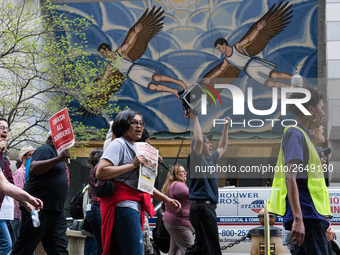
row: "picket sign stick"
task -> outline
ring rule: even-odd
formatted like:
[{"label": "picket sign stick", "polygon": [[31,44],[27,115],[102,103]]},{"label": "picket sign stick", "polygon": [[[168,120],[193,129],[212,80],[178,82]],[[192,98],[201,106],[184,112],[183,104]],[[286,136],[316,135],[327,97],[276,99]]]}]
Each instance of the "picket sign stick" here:
[{"label": "picket sign stick", "polygon": [[265,243],[265,255],[270,255],[270,228],[269,223],[268,206],[268,200],[264,200],[264,225],[265,231],[264,235]]}]

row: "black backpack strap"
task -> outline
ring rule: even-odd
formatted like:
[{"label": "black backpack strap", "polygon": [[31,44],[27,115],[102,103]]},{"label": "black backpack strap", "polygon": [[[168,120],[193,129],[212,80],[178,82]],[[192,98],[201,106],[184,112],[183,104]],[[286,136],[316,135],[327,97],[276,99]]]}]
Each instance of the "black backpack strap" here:
[{"label": "black backpack strap", "polygon": [[3,154],[2,159],[0,165],[0,169],[7,161],[7,155],[4,151]]}]

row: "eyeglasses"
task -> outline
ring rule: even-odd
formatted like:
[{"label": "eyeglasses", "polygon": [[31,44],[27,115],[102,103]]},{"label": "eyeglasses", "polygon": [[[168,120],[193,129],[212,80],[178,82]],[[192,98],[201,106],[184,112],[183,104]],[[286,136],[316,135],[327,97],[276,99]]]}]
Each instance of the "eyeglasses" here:
[{"label": "eyeglasses", "polygon": [[142,127],[146,126],[145,125],[145,122],[141,121],[133,120],[132,119],[130,123],[132,123],[130,124],[136,127],[139,125]]},{"label": "eyeglasses", "polygon": [[318,155],[320,156],[318,157],[322,158],[326,156],[324,153],[322,153]]},{"label": "eyeglasses", "polygon": [[182,170],[177,173],[188,173],[184,170]]},{"label": "eyeglasses", "polygon": [[9,132],[12,130],[8,127],[7,127],[0,125],[0,130],[7,130],[5,131]]}]

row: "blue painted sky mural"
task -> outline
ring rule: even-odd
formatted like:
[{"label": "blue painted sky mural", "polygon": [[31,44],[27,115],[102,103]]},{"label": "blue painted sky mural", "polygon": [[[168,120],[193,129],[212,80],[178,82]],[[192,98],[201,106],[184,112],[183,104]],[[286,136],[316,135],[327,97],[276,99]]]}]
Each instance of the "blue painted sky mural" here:
[{"label": "blue painted sky mural", "polygon": [[[147,9],[151,10],[154,6],[165,11],[162,15],[164,23],[160,30],[149,42],[144,54],[133,63],[155,68],[158,75],[164,75],[183,82],[188,86],[192,85],[201,80],[203,76],[220,63],[225,56],[214,47],[215,40],[219,38],[225,38],[231,46],[239,42],[251,27],[257,21],[274,5],[278,5],[281,1],[265,0],[232,0],[158,0],[156,1],[123,1],[67,4],[66,11],[73,11],[72,17],[92,17],[95,22],[93,26],[87,30],[87,51],[91,54],[93,61],[100,61],[104,64],[105,60],[97,51],[98,46],[103,43],[107,43],[113,51],[122,45],[130,28],[135,24]],[[317,34],[317,19],[318,13],[317,0],[295,0],[290,2],[292,11],[290,21],[280,33],[270,40],[259,54],[254,57],[269,61],[277,65],[276,71],[291,74],[297,69],[308,85],[317,86],[314,82],[318,77],[317,68]],[[126,79],[120,87],[119,93],[115,94],[118,101],[110,100],[111,107],[119,105],[122,110],[127,106],[140,112],[144,117],[146,128],[153,133],[165,131],[173,133],[185,132],[187,121],[183,115],[183,107],[180,100],[174,95],[170,93],[153,91],[135,83],[130,79]],[[219,131],[211,125],[211,119],[229,116],[236,121],[255,118],[246,106],[245,116],[232,116],[232,97],[229,91],[225,89],[220,95],[223,104],[212,105],[208,112],[214,112],[208,116],[201,116],[203,132]],[[260,109],[270,109],[272,102],[272,89],[258,83],[249,77],[245,72],[241,71],[233,84],[239,87],[244,93],[247,99],[247,88],[252,86],[254,97],[254,107]],[[86,119],[76,118],[83,121],[85,125],[90,125],[98,128],[105,127],[110,120],[114,119],[115,115],[109,116],[105,114],[99,117]],[[237,127],[231,128],[231,132],[241,131],[252,132],[282,132],[282,127],[278,125],[272,126],[267,122],[262,128],[256,129],[247,127],[243,128]],[[280,118],[280,107],[274,113],[260,119]],[[161,83],[172,89],[183,89],[176,83]],[[77,43],[79,38],[73,37],[71,43]],[[286,118],[295,118],[289,114]],[[80,103],[74,102],[74,106]]]}]

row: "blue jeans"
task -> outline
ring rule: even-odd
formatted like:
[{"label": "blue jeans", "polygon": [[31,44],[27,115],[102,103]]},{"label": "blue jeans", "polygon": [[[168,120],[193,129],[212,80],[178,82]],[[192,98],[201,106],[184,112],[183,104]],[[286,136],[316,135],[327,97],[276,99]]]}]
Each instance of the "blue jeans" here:
[{"label": "blue jeans", "polygon": [[96,241],[94,237],[86,236],[85,238],[84,255],[96,255],[97,253],[97,245]]},{"label": "blue jeans", "polygon": [[[86,212],[86,219],[89,223],[93,231],[94,237],[95,235],[96,245],[96,253],[93,254],[101,255],[103,252],[101,236],[101,223],[102,219],[101,218],[100,207],[101,206],[92,204],[91,206],[91,210]],[[90,240],[88,240],[88,243],[90,243]]]},{"label": "blue jeans", "polygon": [[10,233],[7,226],[6,220],[0,220],[0,254],[6,255],[10,255],[11,254],[12,246],[12,242],[11,238]]},{"label": "blue jeans", "polygon": [[114,244],[115,254],[119,255],[123,254],[136,255],[140,255],[144,254],[144,243],[139,212],[133,209],[121,207],[116,207],[115,210],[114,227],[113,225]]}]

